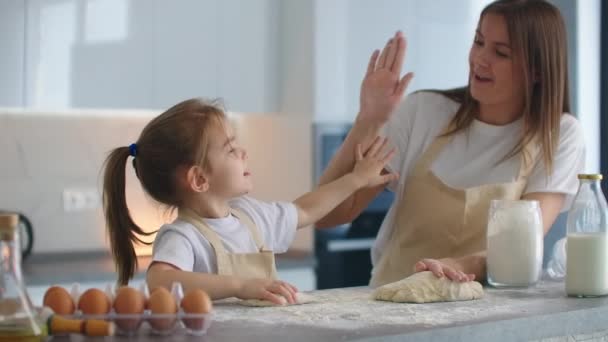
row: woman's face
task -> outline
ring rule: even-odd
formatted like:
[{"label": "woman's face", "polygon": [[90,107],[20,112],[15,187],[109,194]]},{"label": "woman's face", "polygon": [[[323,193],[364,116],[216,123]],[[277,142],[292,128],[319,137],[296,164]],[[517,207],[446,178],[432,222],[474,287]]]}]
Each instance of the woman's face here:
[{"label": "woman's face", "polygon": [[469,54],[470,76],[470,90],[473,98],[483,105],[499,106],[504,105],[508,108],[514,105],[523,105],[524,97],[524,91],[523,70],[518,58],[512,49],[505,19],[500,15],[489,13],[483,16],[476,32],[474,41]]}]

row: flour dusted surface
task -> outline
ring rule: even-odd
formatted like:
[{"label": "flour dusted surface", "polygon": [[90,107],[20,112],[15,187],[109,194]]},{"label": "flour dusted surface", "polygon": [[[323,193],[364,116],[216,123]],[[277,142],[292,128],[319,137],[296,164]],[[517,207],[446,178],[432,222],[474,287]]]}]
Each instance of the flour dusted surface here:
[{"label": "flour dusted surface", "polygon": [[[563,293],[553,294],[557,291],[549,291],[544,287],[524,290],[498,290],[486,287],[484,298],[475,301],[420,304],[397,303],[376,301],[371,298],[373,290],[369,288],[351,288],[317,291],[306,293],[314,298],[314,302],[303,305],[278,307],[256,308],[243,307],[232,300],[216,303],[214,321],[219,322],[236,320],[250,323],[280,326],[298,325],[334,329],[357,329],[387,325],[413,327],[438,326],[487,320],[492,318],[517,317],[526,312],[531,304],[545,305],[553,300],[560,301]],[[544,286],[563,288],[563,283],[545,283]]]}]

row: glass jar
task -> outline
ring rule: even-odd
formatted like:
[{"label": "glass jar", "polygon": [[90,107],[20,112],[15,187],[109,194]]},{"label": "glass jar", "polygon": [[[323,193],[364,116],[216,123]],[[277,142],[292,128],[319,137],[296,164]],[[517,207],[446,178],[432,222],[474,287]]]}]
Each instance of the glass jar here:
[{"label": "glass jar", "polygon": [[0,214],[0,256],[1,260],[0,269],[0,341],[25,342],[43,341],[46,337],[46,326],[39,321],[39,317],[33,307],[23,282],[22,278],[20,258],[21,254],[19,239],[19,229],[17,229],[18,215],[14,214]]},{"label": "glass jar", "polygon": [[487,280],[490,285],[496,287],[530,287],[537,283],[542,273],[543,245],[543,227],[539,201],[515,200],[493,200],[490,205],[487,230]]},{"label": "glass jar", "polygon": [[587,297],[602,296],[608,294],[608,244],[607,221],[608,214],[606,200],[600,186],[602,174],[582,174],[578,176],[580,181],[579,188],[568,215],[567,222],[566,267],[566,293],[570,296]]}]

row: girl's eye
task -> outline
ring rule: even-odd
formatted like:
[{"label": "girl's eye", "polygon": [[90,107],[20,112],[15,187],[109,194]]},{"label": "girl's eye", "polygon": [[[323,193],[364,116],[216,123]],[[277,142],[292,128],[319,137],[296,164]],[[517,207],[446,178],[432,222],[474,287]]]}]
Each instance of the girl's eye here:
[{"label": "girl's eye", "polygon": [[509,56],[508,54],[498,51],[496,51],[496,54],[501,57],[506,58],[510,57]]}]

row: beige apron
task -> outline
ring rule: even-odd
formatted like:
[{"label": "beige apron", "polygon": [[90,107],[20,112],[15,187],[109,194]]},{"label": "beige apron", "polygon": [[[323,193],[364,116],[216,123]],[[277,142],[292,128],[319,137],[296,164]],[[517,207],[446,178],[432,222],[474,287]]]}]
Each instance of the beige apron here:
[{"label": "beige apron", "polygon": [[194,212],[188,209],[180,209],[179,214],[179,218],[194,225],[209,242],[213,248],[216,256],[217,264],[217,270],[219,275],[228,275],[237,276],[243,278],[267,278],[276,279],[277,275],[276,271],[274,253],[264,248],[263,240],[258,229],[248,215],[241,211],[236,209],[231,209],[231,215],[235,216],[247,226],[259,252],[255,253],[228,253],[220,237]]},{"label": "beige apron", "polygon": [[[422,155],[415,165],[405,184],[400,204],[397,210],[392,233],[373,272],[370,285],[375,287],[400,280],[414,273],[414,264],[424,258],[439,259],[449,257],[459,257],[486,250],[486,228],[490,201],[494,199],[520,199],[526,184],[528,177],[539,149],[524,148],[520,154],[521,163],[516,181],[498,184],[489,184],[463,189],[452,188],[441,181],[431,170],[431,165],[443,148],[452,138],[451,136],[439,136]],[[536,146],[532,143],[527,146]]]}]

